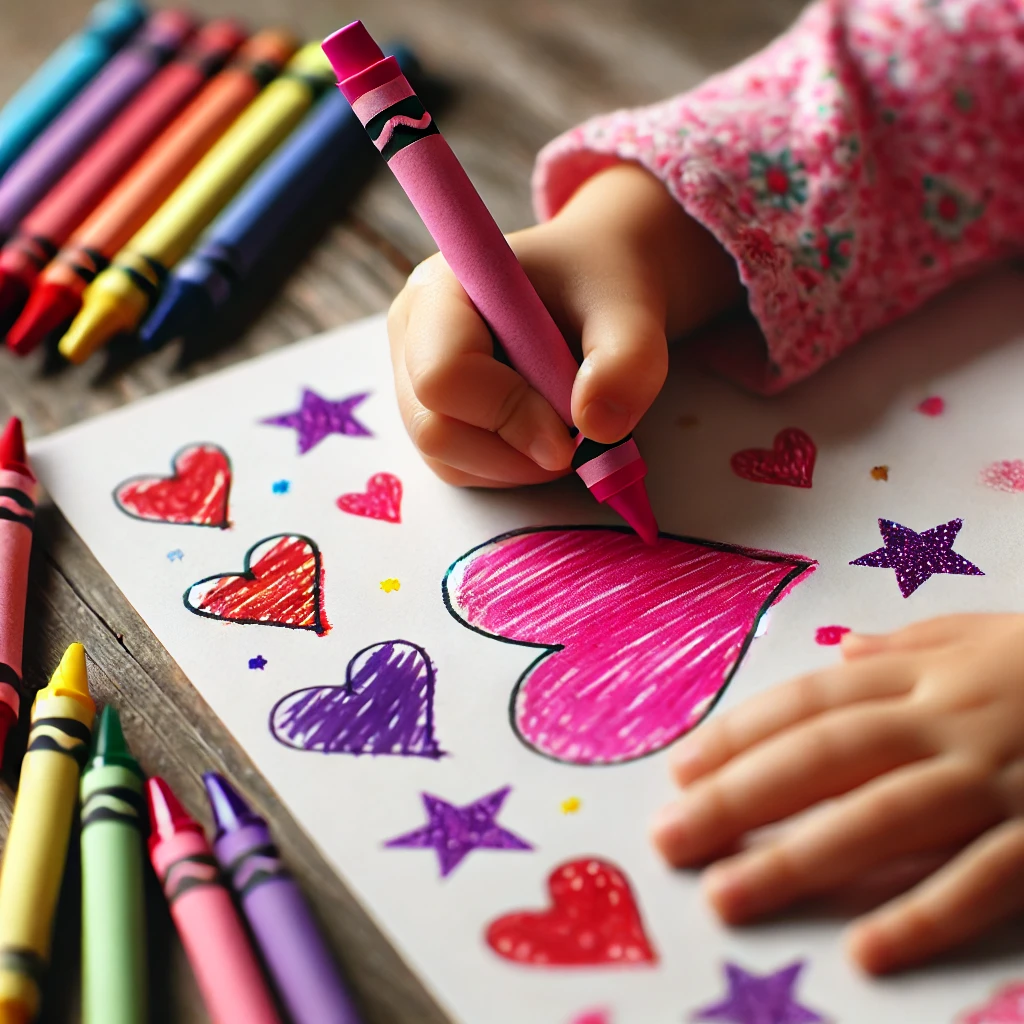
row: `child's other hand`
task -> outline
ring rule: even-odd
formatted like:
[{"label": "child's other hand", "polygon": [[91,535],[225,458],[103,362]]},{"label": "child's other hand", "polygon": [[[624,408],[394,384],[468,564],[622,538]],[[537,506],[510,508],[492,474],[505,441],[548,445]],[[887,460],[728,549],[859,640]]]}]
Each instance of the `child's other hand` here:
[{"label": "child's other hand", "polygon": [[[658,394],[667,370],[667,337],[688,331],[739,298],[741,290],[734,264],[710,234],[689,218],[657,179],[637,165],[621,163],[587,180],[552,221],[509,236],[510,244],[566,338],[584,358],[572,394],[572,417],[585,436],[604,443],[617,441],[630,432]],[[405,427],[427,462],[445,481],[462,485],[501,487],[548,481],[568,471],[574,448],[566,426],[547,402],[512,369],[495,359],[489,330],[439,254],[418,266],[392,306],[388,322],[396,387]]]},{"label": "child's other hand", "polygon": [[[732,924],[771,912],[807,896],[835,892],[902,858],[934,856],[941,866],[913,888],[854,923],[849,936],[850,954],[868,971],[882,973],[922,961],[1024,911],[1024,615],[965,615],[927,621],[887,636],[846,636],[842,662],[757,696],[704,725],[677,745],[670,763],[684,794],[658,817],[653,840],[673,866],[695,865],[729,853],[705,873],[705,890],[719,914]],[[787,828],[778,837],[735,854],[731,849],[748,832],[834,798],[833,802]]]}]

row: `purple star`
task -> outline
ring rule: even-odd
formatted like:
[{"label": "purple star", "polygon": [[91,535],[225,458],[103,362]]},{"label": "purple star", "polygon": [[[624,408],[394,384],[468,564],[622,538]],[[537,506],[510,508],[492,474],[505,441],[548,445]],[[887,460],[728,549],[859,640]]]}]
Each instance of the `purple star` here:
[{"label": "purple star", "polygon": [[797,961],[777,972],[762,976],[753,974],[731,963],[725,963],[725,971],[729,987],[728,995],[720,1002],[698,1010],[692,1017],[693,1021],[735,1024],[825,1024],[826,1018],[795,1001],[794,990],[798,977],[804,966],[804,961]]},{"label": "purple star", "polygon": [[340,434],[348,436],[373,436],[371,432],[354,417],[354,409],[368,397],[370,393],[360,393],[338,401],[327,400],[309,388],[303,390],[302,400],[298,410],[261,420],[263,424],[290,427],[297,430],[299,454],[305,454],[329,434]]},{"label": "purple star", "polygon": [[894,569],[899,587],[904,598],[908,597],[933,574],[985,575],[979,568],[951,549],[964,522],[959,518],[920,533],[892,521],[881,519],[877,520],[885,546],[860,557],[849,564]]},{"label": "purple star", "polygon": [[473,849],[532,850],[532,845],[497,824],[495,820],[511,788],[507,786],[461,808],[428,793],[421,794],[429,821],[425,826],[387,841],[384,845],[389,848],[433,848],[437,852],[442,877],[448,876]]}]

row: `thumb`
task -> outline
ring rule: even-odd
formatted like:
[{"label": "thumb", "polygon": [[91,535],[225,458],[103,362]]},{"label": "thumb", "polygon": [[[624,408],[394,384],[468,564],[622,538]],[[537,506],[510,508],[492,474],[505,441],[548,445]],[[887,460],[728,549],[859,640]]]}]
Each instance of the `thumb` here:
[{"label": "thumb", "polygon": [[633,302],[593,310],[584,322],[581,337],[584,360],[575,380],[572,396],[573,421],[586,437],[601,443],[609,444],[619,440],[631,431],[656,398],[664,383],[668,367],[668,349],[663,319],[656,318],[649,307]]}]

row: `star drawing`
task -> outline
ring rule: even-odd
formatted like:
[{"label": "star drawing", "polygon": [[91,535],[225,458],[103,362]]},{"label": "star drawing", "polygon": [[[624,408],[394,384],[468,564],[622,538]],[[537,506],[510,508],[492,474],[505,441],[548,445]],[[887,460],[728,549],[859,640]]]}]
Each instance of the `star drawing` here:
[{"label": "star drawing", "polygon": [[449,875],[472,850],[479,849],[510,850],[533,850],[532,845],[496,823],[496,818],[512,787],[506,786],[467,805],[459,807],[428,793],[421,794],[429,822],[422,827],[389,840],[384,845],[389,848],[422,849],[432,848],[436,851],[442,877]]},{"label": "star drawing", "polygon": [[985,575],[981,569],[951,549],[963,525],[963,520],[958,518],[920,533],[892,521],[879,518],[878,523],[884,546],[860,557],[849,564],[893,569],[902,595],[907,598],[934,574]]},{"label": "star drawing", "polygon": [[300,406],[297,410],[260,420],[263,424],[294,428],[297,432],[299,455],[305,454],[330,434],[371,437],[372,433],[354,416],[354,411],[370,394],[361,393],[336,401],[326,399],[307,387],[303,392]]},{"label": "star drawing", "polygon": [[723,1000],[698,1010],[691,1019],[695,1022],[720,1022],[724,1024],[827,1024],[826,1018],[796,1001],[794,991],[798,977],[804,966],[804,961],[797,961],[782,969],[767,975],[756,975],[732,963],[725,963],[728,992]]}]

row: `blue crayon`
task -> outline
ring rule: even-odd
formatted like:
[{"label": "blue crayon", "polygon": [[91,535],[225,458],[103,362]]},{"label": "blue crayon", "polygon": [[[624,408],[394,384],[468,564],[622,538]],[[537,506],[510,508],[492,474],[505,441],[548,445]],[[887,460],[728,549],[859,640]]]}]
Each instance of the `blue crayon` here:
[{"label": "blue crayon", "polygon": [[68,38],[38,69],[0,111],[0,176],[4,173],[28,146],[81,90],[142,23],[148,12],[138,0],[102,0],[93,9],[86,25],[76,34]]},{"label": "blue crayon", "polygon": [[[316,198],[320,187],[339,176],[353,157],[367,150],[365,132],[340,90],[330,90],[291,136],[205,232],[194,250],[170,274],[157,304],[138,334],[142,346],[153,351],[168,341],[190,335],[221,308],[288,227]],[[414,79],[417,66],[414,56],[402,47],[391,50],[409,77]]]}]

